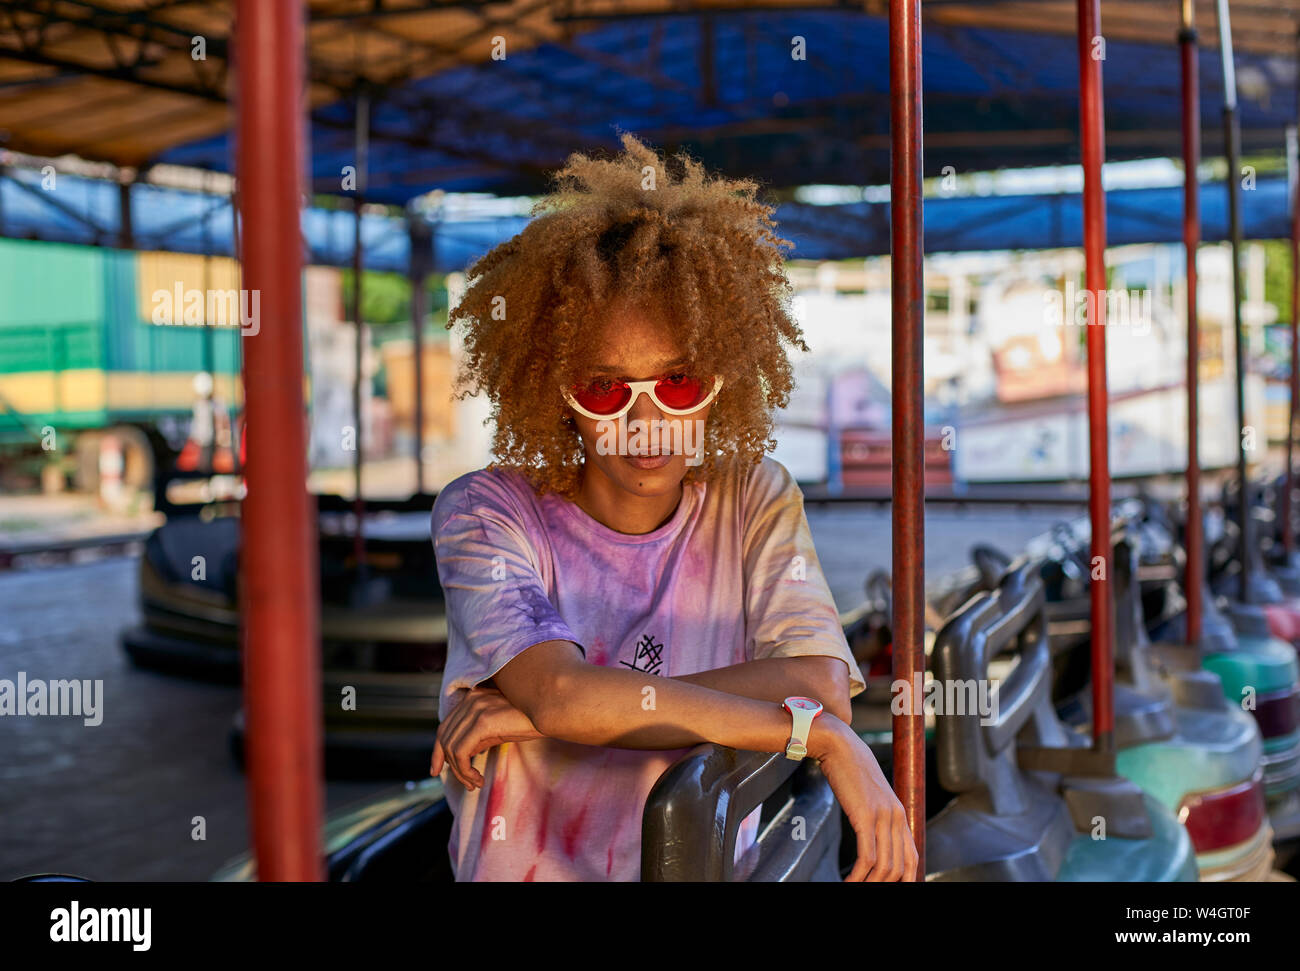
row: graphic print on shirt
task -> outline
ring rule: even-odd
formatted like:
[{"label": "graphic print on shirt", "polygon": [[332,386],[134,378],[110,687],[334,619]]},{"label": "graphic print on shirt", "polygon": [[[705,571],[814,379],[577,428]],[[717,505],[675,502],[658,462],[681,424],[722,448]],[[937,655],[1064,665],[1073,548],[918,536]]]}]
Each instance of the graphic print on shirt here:
[{"label": "graphic print on shirt", "polygon": [[636,643],[634,656],[632,661],[619,661],[621,665],[640,672],[658,675],[662,665],[662,653],[665,645],[656,641],[653,635],[647,633]]}]

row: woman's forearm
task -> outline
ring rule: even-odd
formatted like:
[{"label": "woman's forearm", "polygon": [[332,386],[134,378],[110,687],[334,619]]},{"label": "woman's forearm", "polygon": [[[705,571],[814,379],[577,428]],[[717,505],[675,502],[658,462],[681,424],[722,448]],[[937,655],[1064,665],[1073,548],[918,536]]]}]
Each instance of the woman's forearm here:
[{"label": "woman's forearm", "polygon": [[838,657],[817,655],[765,658],[687,675],[675,675],[672,679],[757,700],[780,702],[791,695],[802,695],[814,698],[823,704],[826,711],[847,722],[852,720],[848,666]]},{"label": "woman's forearm", "polygon": [[[680,680],[590,665],[577,665],[556,676],[533,719],[538,731],[547,736],[581,744],[634,749],[674,749],[710,742],[742,750],[782,752],[791,736],[791,716],[777,702],[752,699]],[[829,721],[840,722],[829,712],[815,723],[816,740],[810,737],[810,753],[832,743]]]}]

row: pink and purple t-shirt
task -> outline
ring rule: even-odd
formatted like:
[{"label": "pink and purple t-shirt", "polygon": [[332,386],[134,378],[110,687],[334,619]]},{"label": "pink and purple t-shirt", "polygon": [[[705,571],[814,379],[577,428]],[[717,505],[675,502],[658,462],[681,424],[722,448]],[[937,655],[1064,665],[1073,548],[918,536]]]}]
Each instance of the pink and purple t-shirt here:
[{"label": "pink and purple t-shirt", "polygon": [[[815,553],[798,486],[783,466],[768,457],[756,466],[684,486],[682,499],[670,520],[649,534],[624,535],[596,521],[575,504],[556,495],[538,496],[520,473],[489,468],[462,476],[441,491],[433,507],[432,524],[438,571],[447,601],[448,650],[439,715],[444,718],[461,692],[488,679],[528,647],[549,640],[569,640],[580,646],[587,662],[669,678],[764,658],[821,655],[840,657],[848,664],[854,696],[866,687],[841,630],[838,614]],[[689,749],[648,751],[596,747],[545,738],[497,746],[473,759],[486,784],[470,793],[444,768],[445,791],[455,819],[449,849],[457,880],[556,881],[639,880],[642,810],[655,781]],[[741,826],[736,855],[755,841],[757,810]]]}]

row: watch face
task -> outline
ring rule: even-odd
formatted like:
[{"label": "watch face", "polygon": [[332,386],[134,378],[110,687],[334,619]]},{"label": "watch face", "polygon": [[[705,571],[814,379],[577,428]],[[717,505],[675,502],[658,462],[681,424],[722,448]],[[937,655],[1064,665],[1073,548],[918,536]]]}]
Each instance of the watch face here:
[{"label": "watch face", "polygon": [[817,701],[804,697],[792,697],[785,700],[786,704],[791,708],[796,708],[804,710],[815,711],[822,707]]}]

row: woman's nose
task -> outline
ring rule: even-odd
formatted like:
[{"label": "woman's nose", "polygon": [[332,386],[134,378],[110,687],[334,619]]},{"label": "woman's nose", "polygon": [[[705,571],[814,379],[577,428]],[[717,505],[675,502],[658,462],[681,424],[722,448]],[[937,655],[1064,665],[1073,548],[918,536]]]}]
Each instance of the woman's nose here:
[{"label": "woman's nose", "polygon": [[628,414],[628,420],[652,421],[664,417],[662,413],[655,404],[649,393],[642,391],[635,399]]}]

